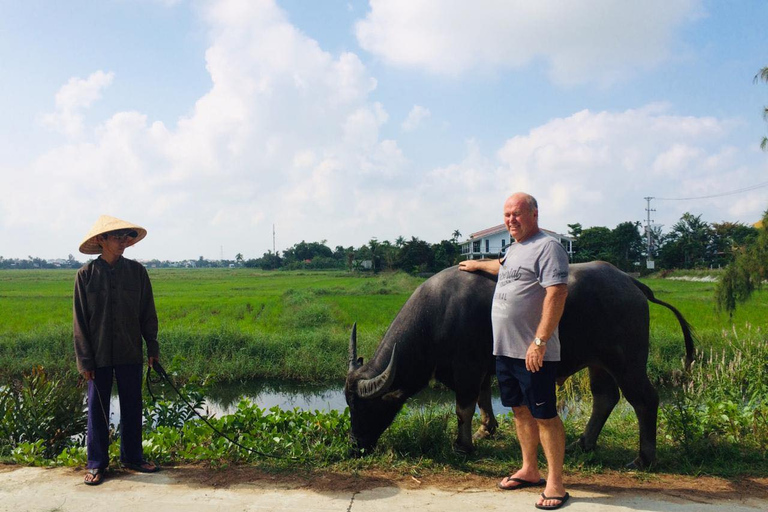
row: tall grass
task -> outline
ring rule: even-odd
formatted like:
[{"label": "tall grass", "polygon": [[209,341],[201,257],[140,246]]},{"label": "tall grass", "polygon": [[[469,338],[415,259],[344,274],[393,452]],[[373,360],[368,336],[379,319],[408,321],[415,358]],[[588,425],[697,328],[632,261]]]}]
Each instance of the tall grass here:
[{"label": "tall grass", "polygon": [[[338,272],[265,272],[246,269],[150,269],[160,324],[159,340],[163,362],[186,380],[209,376],[222,381],[266,377],[318,382],[342,380],[346,369],[345,361],[350,327],[355,321],[359,323],[361,353],[370,354],[403,303],[423,280],[400,273],[363,276]],[[72,344],[72,290],[75,272],[71,270],[42,270],[38,271],[0,271],[0,383],[41,363],[49,370],[75,372]]]},{"label": "tall grass", "polygon": [[[347,340],[352,322],[359,323],[359,354],[369,358],[388,326],[414,289],[424,280],[400,273],[362,276],[340,272],[269,272],[247,269],[150,269],[160,323],[161,360],[183,379],[198,379],[208,375],[222,381],[267,377],[317,382],[344,379]],[[0,383],[39,364],[51,370],[75,372],[71,331],[74,270],[0,270]],[[659,298],[677,306],[697,331],[699,351],[725,350],[729,358],[733,350],[720,333],[745,330],[748,321],[753,329],[768,330],[768,289],[757,293],[748,303],[738,309],[733,319],[716,312],[713,299],[714,283],[644,279]],[[665,308],[651,304],[651,343],[649,372],[656,383],[664,384],[683,366],[684,347],[680,328],[673,314]],[[586,383],[586,376],[572,381]]]}]

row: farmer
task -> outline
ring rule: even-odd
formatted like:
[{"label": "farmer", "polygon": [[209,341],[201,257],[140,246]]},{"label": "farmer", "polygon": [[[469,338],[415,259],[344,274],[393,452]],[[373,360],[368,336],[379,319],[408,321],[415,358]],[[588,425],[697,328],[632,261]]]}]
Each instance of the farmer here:
[{"label": "farmer", "polygon": [[158,471],[160,466],[144,460],[142,450],[142,396],[141,392],[143,359],[142,337],[146,343],[149,366],[158,360],[159,350],[157,338],[158,324],[151,284],[146,270],[140,263],[123,257],[124,250],[144,238],[147,232],[144,228],[109,216],[101,216],[78,248],[81,253],[101,255],[79,269],[75,281],[73,319],[75,352],[78,370],[88,383],[87,472],[84,481],[89,486],[102,484],[109,461],[109,410],[113,376],[117,382],[120,407],[121,461],[124,466],[136,471],[149,473]]},{"label": "farmer", "polygon": [[[492,306],[492,319],[497,376],[503,405],[512,408],[523,459],[522,468],[499,482],[498,487],[507,491],[536,486],[546,487],[535,505],[539,509],[553,510],[562,506],[570,496],[565,490],[562,476],[565,447],[565,436],[563,424],[557,413],[555,388],[557,365],[560,358],[558,327],[566,299],[569,264],[567,253],[557,240],[544,234],[538,227],[538,208],[536,200],[528,194],[515,193],[506,200],[504,207],[504,222],[515,243],[511,244],[502,260],[468,260],[460,263],[459,268],[466,271],[482,270],[499,276]],[[537,461],[538,444],[543,446],[548,468],[547,481],[541,478]]]}]

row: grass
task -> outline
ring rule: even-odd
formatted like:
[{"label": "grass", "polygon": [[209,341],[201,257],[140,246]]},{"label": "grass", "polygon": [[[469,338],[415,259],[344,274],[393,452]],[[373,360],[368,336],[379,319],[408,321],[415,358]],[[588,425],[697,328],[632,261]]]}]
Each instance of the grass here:
[{"label": "grass", "polygon": [[[160,339],[162,360],[186,380],[209,376],[222,382],[262,377],[334,383],[344,378],[347,343],[351,324],[358,322],[360,353],[369,358],[394,317],[421,280],[401,273],[373,276],[336,272],[269,272],[247,269],[150,269],[160,324]],[[53,371],[74,372],[74,359],[71,339],[73,270],[0,270],[0,382],[40,364]],[[644,279],[658,297],[676,306],[695,328],[699,338],[698,350],[731,350],[729,341],[722,332],[744,333],[768,329],[768,291],[763,290],[738,309],[732,319],[716,312],[713,299],[715,283]],[[684,349],[680,328],[671,311],[651,303],[651,348],[649,372],[655,382],[665,382],[681,365]]]},{"label": "grass", "polygon": [[[355,321],[360,327],[360,352],[370,356],[393,318],[413,291],[423,280],[400,273],[373,276],[332,272],[268,272],[246,269],[151,269],[150,273],[160,324],[159,338],[162,360],[187,380],[209,375],[224,381],[269,377],[318,382],[344,379],[349,331]],[[8,271],[0,271],[0,364],[0,382],[40,364],[53,371],[74,372],[71,328],[72,322],[72,294],[75,270]]]}]

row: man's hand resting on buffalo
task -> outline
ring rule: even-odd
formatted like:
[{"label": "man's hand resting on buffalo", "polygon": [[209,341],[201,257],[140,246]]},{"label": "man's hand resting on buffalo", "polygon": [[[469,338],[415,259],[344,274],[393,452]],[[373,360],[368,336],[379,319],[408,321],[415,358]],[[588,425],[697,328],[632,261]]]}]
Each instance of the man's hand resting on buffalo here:
[{"label": "man's hand resting on buffalo", "polygon": [[467,260],[459,263],[459,270],[471,272],[483,271],[493,275],[498,275],[500,267],[500,263],[498,259],[490,259],[488,260]]}]

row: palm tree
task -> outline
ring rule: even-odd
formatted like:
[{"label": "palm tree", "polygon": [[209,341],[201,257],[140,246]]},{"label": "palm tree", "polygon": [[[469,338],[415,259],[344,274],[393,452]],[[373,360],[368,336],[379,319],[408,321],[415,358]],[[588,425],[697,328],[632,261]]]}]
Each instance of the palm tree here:
[{"label": "palm tree", "polygon": [[[768,67],[763,67],[760,71],[754,78],[755,83],[760,81],[768,83]],[[763,137],[761,144],[761,150],[768,150],[768,137]],[[768,107],[764,107],[763,117],[768,122]]]}]

